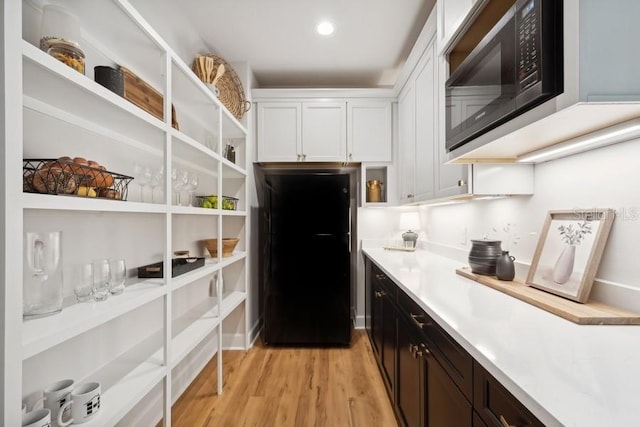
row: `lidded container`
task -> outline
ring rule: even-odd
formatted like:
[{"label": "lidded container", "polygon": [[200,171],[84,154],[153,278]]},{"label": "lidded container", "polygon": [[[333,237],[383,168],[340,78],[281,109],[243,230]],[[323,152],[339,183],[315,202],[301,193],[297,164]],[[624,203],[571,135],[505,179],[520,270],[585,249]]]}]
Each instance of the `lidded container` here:
[{"label": "lidded container", "polygon": [[52,232],[24,232],[23,288],[23,317],[26,318],[46,316],[61,311],[63,302],[62,249],[62,232],[56,231]]},{"label": "lidded container", "polygon": [[71,43],[62,40],[50,39],[48,42],[49,48],[47,49],[47,53],[77,71],[83,74],[85,73],[85,56],[83,51],[78,47]]},{"label": "lidded container", "polygon": [[40,49],[48,53],[75,70],[84,74],[85,68],[85,55],[79,44],[81,35],[80,26],[78,19],[64,8],[54,5],[47,5],[43,7],[41,28]]}]

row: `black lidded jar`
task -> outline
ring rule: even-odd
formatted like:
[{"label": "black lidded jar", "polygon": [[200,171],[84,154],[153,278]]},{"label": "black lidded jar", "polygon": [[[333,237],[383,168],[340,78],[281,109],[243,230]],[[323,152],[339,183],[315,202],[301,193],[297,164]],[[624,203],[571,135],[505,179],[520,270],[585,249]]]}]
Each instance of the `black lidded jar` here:
[{"label": "black lidded jar", "polygon": [[490,240],[485,239],[481,240],[471,240],[472,246],[469,255],[469,263],[472,273],[483,275],[496,275],[496,270],[497,258],[502,254],[501,241],[497,240]]}]

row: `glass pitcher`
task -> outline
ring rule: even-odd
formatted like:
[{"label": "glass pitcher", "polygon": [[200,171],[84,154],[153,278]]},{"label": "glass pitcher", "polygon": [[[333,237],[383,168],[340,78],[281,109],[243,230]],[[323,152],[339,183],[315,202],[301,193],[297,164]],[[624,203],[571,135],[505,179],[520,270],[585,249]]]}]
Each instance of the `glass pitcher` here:
[{"label": "glass pitcher", "polygon": [[63,292],[61,243],[62,232],[25,232],[24,239],[23,284],[23,317],[27,318],[44,316],[56,313],[62,310]]}]

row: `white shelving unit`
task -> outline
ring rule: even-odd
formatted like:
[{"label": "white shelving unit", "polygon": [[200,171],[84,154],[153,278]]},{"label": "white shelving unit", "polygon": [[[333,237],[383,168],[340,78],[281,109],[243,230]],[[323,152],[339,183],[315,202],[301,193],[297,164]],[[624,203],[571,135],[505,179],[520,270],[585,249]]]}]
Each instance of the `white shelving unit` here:
[{"label": "white shelving unit", "polygon": [[[0,394],[0,425],[20,425],[20,400],[32,403],[50,382],[71,377],[78,382],[100,380],[103,392],[100,413],[87,426],[109,426],[125,423],[130,412],[151,413],[166,426],[171,425],[171,404],[176,398],[173,376],[198,373],[183,367],[201,365],[201,348],[210,349],[207,358],[218,353],[218,392],[222,393],[222,350],[227,340],[248,349],[248,221],[247,128],[233,116],[127,0],[31,0],[11,1],[2,6],[3,32],[5,64],[5,75],[21,78],[21,96],[11,99],[8,91],[4,99],[7,111],[20,120],[6,124],[7,134],[22,136],[1,148],[7,164],[21,164],[23,158],[84,157],[98,161],[112,171],[135,177],[135,165],[168,171],[177,168],[199,176],[196,194],[215,194],[238,198],[237,210],[207,209],[187,205],[184,192],[172,187],[171,174],[165,173],[163,183],[154,189],[130,182],[126,201],[21,193],[12,206],[4,205],[4,221],[15,237],[26,231],[63,231],[62,257],[65,304],[61,313],[37,319],[23,320],[19,309],[9,309],[3,321],[4,361],[1,373],[5,392]],[[80,44],[86,54],[85,76],[38,49],[42,5],[57,3],[78,17],[82,28]],[[108,257],[125,259],[129,268],[126,291],[103,302],[75,303],[70,272],[75,264]],[[94,65],[124,65],[163,94],[165,120],[160,120],[93,81]],[[22,278],[22,244],[19,250],[3,251],[5,307],[21,307],[22,291],[8,288],[7,278]],[[205,266],[173,278],[168,264],[175,250],[189,250],[192,255],[205,256]],[[241,239],[232,257],[210,258],[200,240],[218,237],[218,254],[222,254],[221,240],[224,236]],[[137,279],[136,267],[164,260],[164,279]],[[16,189],[23,179],[17,168],[6,168],[6,188]],[[219,155],[230,141],[236,148],[236,164]],[[171,105],[175,107],[180,130],[171,127]],[[162,407],[148,407],[150,401],[162,401]],[[176,193],[183,195],[181,206],[176,201]],[[180,378],[180,382],[190,382],[192,378]]]}]

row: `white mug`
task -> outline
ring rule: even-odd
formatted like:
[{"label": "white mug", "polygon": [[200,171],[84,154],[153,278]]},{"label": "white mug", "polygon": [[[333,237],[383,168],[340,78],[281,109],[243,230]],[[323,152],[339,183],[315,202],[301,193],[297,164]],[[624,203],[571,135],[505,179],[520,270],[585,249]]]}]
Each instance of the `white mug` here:
[{"label": "white mug", "polygon": [[32,411],[22,414],[22,427],[50,427],[51,423],[51,414],[50,410],[45,408]]},{"label": "white mug", "polygon": [[[57,417],[58,426],[64,427],[70,425],[71,423],[80,424],[88,421],[96,415],[100,408],[100,403],[101,387],[99,382],[89,382],[76,386],[71,393],[71,400],[67,402],[61,407]],[[63,415],[69,406],[71,407],[71,417],[64,422]]]},{"label": "white mug", "polygon": [[[43,397],[36,402],[33,407],[37,407],[41,403],[43,403],[43,408],[50,410],[54,426],[56,426],[56,421],[62,406],[69,401],[74,385],[74,380],[70,379],[64,379],[56,382],[50,385],[43,390]],[[68,417],[68,409],[67,412],[64,417]]]}]

